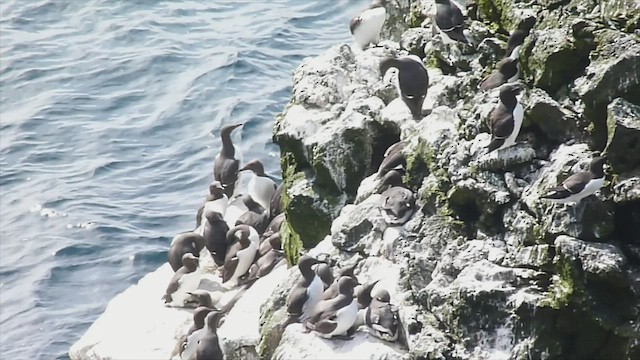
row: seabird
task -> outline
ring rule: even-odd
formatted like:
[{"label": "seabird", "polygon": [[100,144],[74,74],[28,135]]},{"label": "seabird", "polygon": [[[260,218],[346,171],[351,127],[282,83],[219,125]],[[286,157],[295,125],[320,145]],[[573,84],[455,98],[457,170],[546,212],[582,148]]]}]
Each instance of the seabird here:
[{"label": "seabird", "polygon": [[504,58],[498,62],[497,67],[489,76],[482,81],[479,88],[482,91],[493,89],[505,83],[510,83],[516,81],[518,78],[518,54],[519,46],[515,47],[510,56]]},{"label": "seabird", "polygon": [[269,215],[267,211],[259,204],[251,198],[245,200],[245,204],[248,208],[248,210],[238,217],[235,224],[236,225],[244,224],[252,227],[261,235],[264,233],[269,224]]},{"label": "seabird", "polygon": [[314,331],[321,336],[327,338],[348,336],[348,331],[352,328],[356,321],[358,312],[357,302],[353,297],[354,293],[354,289],[357,283],[352,277],[346,276],[342,276],[338,281],[339,294],[334,298],[318,302],[313,311],[311,316],[304,324],[307,329]]},{"label": "seabird", "polygon": [[552,202],[559,203],[571,204],[580,202],[584,198],[590,196],[600,189],[604,184],[604,165],[607,159],[606,155],[602,156],[594,157],[590,163],[588,171],[580,172],[574,174],[567,178],[561,185],[550,190],[539,198],[546,199]]},{"label": "seabird", "polygon": [[363,309],[368,307],[371,304],[372,298],[371,294],[372,290],[380,280],[380,279],[363,285],[356,288],[356,296],[358,303],[359,309]]},{"label": "seabird", "polygon": [[263,164],[258,160],[253,160],[240,169],[239,171],[251,170],[252,176],[247,186],[247,192],[249,196],[269,213],[270,203],[277,186],[275,182],[269,177],[265,173]]},{"label": "seabird", "polygon": [[227,252],[223,269],[223,284],[227,282],[230,286],[234,286],[238,283],[238,279],[248,271],[255,258],[258,248],[259,237],[255,229],[246,225],[239,225],[230,229],[227,233],[227,241],[230,245]]},{"label": "seabird", "polygon": [[334,278],[333,274],[329,265],[325,263],[321,263],[317,265],[315,271],[322,281],[324,286],[324,291],[334,282]]},{"label": "seabird", "polygon": [[191,355],[195,353],[198,341],[205,332],[203,331],[198,331],[203,329],[205,324],[205,317],[214,309],[203,306],[200,306],[194,310],[193,317],[194,322],[185,335],[181,336],[178,340],[172,356],[179,354],[181,359],[188,359]]},{"label": "seabird", "polygon": [[429,79],[427,71],[419,57],[412,55],[398,58],[386,58],[381,61],[380,66],[380,70],[383,77],[390,68],[396,68],[398,71],[398,77],[397,85],[402,101],[406,104],[415,120],[422,120],[422,106],[424,102],[429,84]]},{"label": "seabird", "polygon": [[532,16],[529,16],[519,23],[516,29],[511,34],[507,42],[506,50],[505,55],[510,56],[516,48],[524,43],[525,38],[529,35],[530,31],[536,23],[536,18]]},{"label": "seabird", "polygon": [[282,225],[286,219],[286,217],[284,213],[280,213],[271,220],[265,231],[262,235],[263,238],[267,238],[274,234],[279,232]]},{"label": "seabird", "polygon": [[177,235],[173,238],[168,253],[168,261],[174,272],[182,267],[182,259],[184,254],[190,253],[197,257],[205,246],[205,240],[203,236],[191,231],[184,232]]},{"label": "seabird", "polygon": [[213,211],[207,209],[204,214],[205,220],[203,228],[203,236],[205,240],[205,245],[211,254],[213,259],[217,266],[223,266],[225,259],[228,245],[226,235],[229,229],[227,224],[220,213]]},{"label": "seabird", "polygon": [[217,329],[219,321],[223,313],[218,311],[211,311],[205,319],[206,327],[205,326],[206,331],[198,343],[196,354],[196,360],[220,360],[224,359],[224,355],[221,349],[217,333]]},{"label": "seabird", "polygon": [[271,272],[276,266],[280,261],[284,259],[284,251],[282,251],[279,236],[273,236],[264,242],[268,241],[270,245],[270,249],[263,255],[260,256],[252,266],[250,272],[249,278],[260,278],[265,276]]},{"label": "seabird", "polygon": [[499,104],[492,112],[490,116],[492,139],[488,146],[488,152],[504,149],[514,145],[517,137],[520,131],[523,120],[524,110],[517,97],[522,88],[519,84],[505,84],[500,87],[500,100]]},{"label": "seabird", "polygon": [[182,267],[178,269],[170,281],[163,298],[166,304],[176,307],[184,307],[186,297],[188,296],[186,293],[197,289],[201,279],[201,273],[198,266],[199,259],[190,253],[185,253],[182,258]]},{"label": "seabird", "polygon": [[247,194],[239,194],[230,200],[225,214],[224,218],[230,228],[235,226],[238,218],[247,211],[249,210],[247,203],[252,202],[251,197]]},{"label": "seabird", "polygon": [[327,300],[336,297],[339,293],[339,279],[344,276],[351,277],[354,281],[358,281],[354,274],[354,271],[358,264],[356,261],[353,265],[342,268],[339,272],[336,280],[332,282],[328,288],[322,293],[320,300]]},{"label": "seabird", "polygon": [[283,183],[281,183],[276,189],[276,190],[271,199],[269,207],[269,212],[270,216],[277,216],[283,213],[282,202],[282,193],[284,189],[283,187]]},{"label": "seabird", "polygon": [[378,177],[382,177],[388,172],[393,169],[402,168],[406,167],[406,160],[403,151],[404,145],[400,141],[390,146],[385,152],[383,160],[379,167],[378,173]]},{"label": "seabird", "polygon": [[212,300],[211,295],[208,291],[201,289],[197,289],[195,290],[186,292],[188,296],[185,300],[185,304],[190,305],[196,305],[193,307],[198,307],[202,306],[213,309],[217,309],[214,305]]},{"label": "seabird", "polygon": [[413,213],[415,208],[415,197],[411,190],[399,186],[395,186],[386,190],[381,194],[380,207],[383,217],[388,224],[393,225],[400,225],[407,222]]},{"label": "seabird", "polygon": [[399,319],[398,308],[394,305],[390,304],[390,295],[386,290],[382,289],[377,291],[366,311],[365,322],[371,334],[385,341],[393,342],[398,339],[399,329]]},{"label": "seabird", "polygon": [[206,200],[202,207],[203,214],[205,210],[209,210],[217,212],[224,216],[229,201],[228,196],[224,193],[225,189],[219,181],[213,181],[209,187],[209,194],[206,199]]},{"label": "seabird", "polygon": [[468,43],[468,41],[464,34],[464,17],[459,7],[457,6],[449,0],[435,0],[436,6],[435,23],[437,26],[449,39],[464,43]]},{"label": "seabird", "polygon": [[222,127],[220,134],[222,141],[222,147],[219,154],[214,158],[214,178],[221,183],[225,190],[225,194],[230,198],[233,194],[237,178],[237,174],[239,166],[239,161],[235,157],[235,148],[231,139],[231,132],[238,127],[242,126],[244,124],[235,124]]},{"label": "seabird", "polygon": [[324,290],[324,286],[322,281],[311,266],[321,263],[321,261],[308,255],[300,257],[298,263],[298,267],[302,275],[302,277],[291,290],[287,300],[287,306],[288,318],[285,326],[293,322],[301,321],[302,322],[309,318],[313,309],[318,302]]},{"label": "seabird", "polygon": [[386,19],[386,0],[374,0],[367,9],[363,10],[359,15],[351,19],[350,24],[350,30],[353,37],[360,49],[364,49],[371,44],[377,45],[380,40],[380,32]]}]

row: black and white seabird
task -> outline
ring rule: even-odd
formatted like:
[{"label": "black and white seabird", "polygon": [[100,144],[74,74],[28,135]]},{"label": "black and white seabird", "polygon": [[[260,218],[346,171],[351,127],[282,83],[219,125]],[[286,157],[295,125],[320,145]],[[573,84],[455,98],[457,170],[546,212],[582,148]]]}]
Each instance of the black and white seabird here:
[{"label": "black and white seabird", "polygon": [[190,253],[197,257],[198,257],[201,251],[205,246],[205,240],[203,236],[189,230],[188,232],[184,232],[177,235],[173,238],[168,253],[168,261],[174,272],[182,267],[182,259],[184,254]]},{"label": "black and white seabird", "polygon": [[334,281],[334,277],[331,268],[328,264],[324,263],[321,263],[317,265],[315,271],[322,281],[324,286],[324,290],[327,291],[326,290]]},{"label": "black and white seabird", "polygon": [[607,159],[607,155],[593,158],[589,165],[589,170],[576,173],[567,178],[561,185],[550,190],[539,198],[546,199],[552,202],[570,204],[578,203],[583,199],[593,194],[601,188],[604,184],[605,177],[604,172],[604,165]]},{"label": "black and white seabird", "polygon": [[366,311],[365,322],[371,334],[385,341],[393,342],[398,339],[400,321],[399,318],[398,308],[394,305],[390,304],[390,295],[386,290],[382,289],[377,291]]},{"label": "black and white seabird", "polygon": [[399,186],[395,186],[388,189],[381,194],[380,207],[383,217],[388,224],[393,225],[400,225],[406,223],[412,215],[415,209],[415,196],[409,189]]},{"label": "black and white seabird", "polygon": [[243,124],[226,125],[220,130],[220,135],[222,142],[222,147],[219,153],[214,160],[214,178],[221,183],[225,190],[225,194],[229,197],[233,195],[237,178],[237,174],[239,167],[239,161],[235,157],[235,148],[231,139],[231,134],[233,130],[243,125]]},{"label": "black and white seabird", "polygon": [[374,0],[369,6],[357,16],[351,19],[350,24],[350,30],[353,37],[360,49],[364,49],[371,44],[377,45],[380,40],[380,32],[386,19],[386,0]]},{"label": "black and white seabird", "polygon": [[281,183],[276,189],[276,190],[270,201],[269,213],[271,217],[277,216],[283,213],[282,202],[282,193],[284,189],[283,187],[283,183]]},{"label": "black and white seabird", "polygon": [[269,213],[270,203],[277,187],[276,183],[265,173],[263,164],[258,160],[253,160],[245,165],[245,166],[238,171],[250,170],[253,173],[247,185],[247,192],[249,196]]},{"label": "black and white seabird", "polygon": [[267,211],[259,204],[250,197],[245,201],[245,204],[249,209],[237,218],[235,225],[245,224],[253,227],[257,231],[259,235],[262,235],[265,231],[269,224],[269,215]]},{"label": "black and white seabird", "polygon": [[178,339],[176,347],[172,355],[172,358],[179,354],[181,359],[187,359],[194,354],[197,347],[197,343],[205,332],[203,329],[205,325],[205,318],[214,309],[204,306],[200,306],[194,310],[193,317],[194,322],[185,335],[182,336]]},{"label": "black and white seabird", "polygon": [[518,78],[518,54],[519,46],[516,47],[509,56],[504,58],[498,62],[497,67],[490,75],[481,82],[479,89],[483,91],[489,90],[500,86],[505,83],[510,83],[516,81]]},{"label": "black and white seabird", "polygon": [[267,238],[274,234],[279,232],[282,225],[286,219],[285,213],[280,213],[271,220],[271,221],[262,235],[263,238]]},{"label": "black and white seabird", "polygon": [[205,326],[206,331],[198,343],[196,354],[196,360],[224,360],[224,355],[221,349],[217,333],[218,324],[223,313],[218,311],[212,311],[205,317],[206,328]]},{"label": "black and white seabird", "polygon": [[388,172],[393,169],[402,168],[406,167],[406,160],[403,151],[404,145],[400,141],[390,146],[385,152],[383,160],[379,167],[378,173],[378,177],[382,177]]},{"label": "black and white seabird", "polygon": [[218,212],[224,216],[226,209],[228,205],[228,198],[224,192],[224,189],[222,185],[219,181],[213,181],[209,187],[209,193],[206,198],[205,203],[200,207],[198,211],[197,222],[197,227],[200,227],[205,209],[205,207],[210,210]]},{"label": "black and white seabird", "polygon": [[314,331],[319,335],[326,338],[339,337],[344,337],[348,336],[348,331],[352,328],[356,321],[358,313],[357,301],[353,297],[354,293],[354,289],[357,283],[352,277],[346,276],[342,276],[338,281],[339,294],[332,299],[320,301],[315,307],[310,318],[304,324],[307,329]]},{"label": "black and white seabird", "polygon": [[371,294],[373,289],[380,280],[380,279],[363,285],[356,288],[356,296],[358,303],[359,310],[366,308],[370,305],[373,298]]},{"label": "black and white seabird", "polygon": [[272,244],[278,244],[278,245],[277,249],[281,249],[281,241],[280,234],[276,232],[277,233],[272,233],[269,237],[261,239],[258,250],[258,255],[259,257],[263,256],[269,252],[269,251],[274,248]]},{"label": "black and white seabird", "polygon": [[185,304],[190,306],[197,307],[203,306],[208,308],[215,309],[211,295],[208,291],[201,289],[197,289],[195,290],[186,292],[188,296],[185,300]]},{"label": "black and white seabird", "polygon": [[280,237],[278,236],[273,236],[268,239],[264,241],[270,243],[270,248],[267,252],[259,257],[252,266],[250,272],[249,278],[260,278],[265,276],[271,272],[284,258],[284,252],[281,248]]},{"label": "black and white seabird", "polygon": [[530,16],[520,22],[515,30],[511,34],[507,42],[506,50],[505,54],[510,57],[516,48],[523,44],[525,39],[529,34],[536,22],[536,17]]},{"label": "black and white seabird", "polygon": [[415,120],[422,120],[422,106],[424,102],[429,84],[429,79],[427,71],[420,58],[414,55],[410,55],[405,57],[395,58],[386,58],[381,61],[380,66],[380,70],[383,77],[390,68],[396,68],[398,72],[396,85],[400,94],[402,101],[406,104]]},{"label": "black and white seabird", "polygon": [[238,284],[238,279],[248,271],[255,258],[258,249],[259,237],[255,229],[246,225],[239,225],[230,229],[227,234],[227,241],[230,245],[227,252],[223,269],[223,284],[229,284],[226,286],[234,286]]},{"label": "black and white seabird", "polygon": [[228,246],[226,235],[229,229],[227,224],[220,213],[207,209],[204,214],[205,220],[203,227],[203,236],[205,240],[205,245],[211,254],[213,259],[217,266],[222,266],[224,263]]},{"label": "black and white seabird", "polygon": [[514,145],[517,137],[520,131],[524,115],[524,110],[517,97],[522,88],[520,84],[509,84],[501,85],[500,92],[500,100],[499,104],[492,112],[490,116],[492,137],[488,147],[488,152],[504,149]]},{"label": "black and white seabird", "polygon": [[182,258],[182,268],[178,269],[168,284],[165,294],[162,298],[168,306],[181,307],[185,306],[185,300],[189,295],[186,293],[197,289],[201,279],[201,273],[198,266],[199,259],[190,253],[185,253]]},{"label": "black and white seabird", "polygon": [[464,34],[464,17],[460,8],[449,0],[435,0],[436,6],[435,23],[440,30],[450,39],[456,41],[464,43],[468,43],[468,41]]},{"label": "black and white seabird", "polygon": [[327,300],[336,297],[339,293],[339,279],[344,276],[351,277],[354,281],[359,282],[355,276],[354,271],[358,264],[358,262],[356,262],[350,266],[346,266],[339,271],[335,281],[331,283],[329,287],[322,293],[320,300]]},{"label": "black and white seabird", "polygon": [[300,257],[298,263],[298,267],[302,275],[302,277],[291,290],[287,300],[287,306],[288,318],[285,326],[291,323],[300,321],[302,322],[308,319],[311,315],[312,311],[318,302],[324,290],[323,282],[311,266],[321,263],[321,261],[308,255]]}]

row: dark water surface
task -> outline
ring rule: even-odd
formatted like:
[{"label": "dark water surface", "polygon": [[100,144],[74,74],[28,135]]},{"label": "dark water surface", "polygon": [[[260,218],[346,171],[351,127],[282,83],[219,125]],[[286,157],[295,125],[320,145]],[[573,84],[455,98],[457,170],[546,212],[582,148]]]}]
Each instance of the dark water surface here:
[{"label": "dark water surface", "polygon": [[348,20],[369,1],[337,0],[228,1],[224,0],[176,1],[134,0],[4,0],[0,2],[0,328],[0,359],[59,359],[101,313],[111,298],[163,263],[173,234],[193,228],[196,209],[204,198],[211,177],[213,156],[219,150],[218,131],[223,124],[246,123],[235,139],[245,161],[255,158],[262,160],[270,173],[279,176],[278,147],[271,143],[272,117],[283,109],[290,95],[291,73],[304,57],[314,55],[341,41],[349,41]]}]

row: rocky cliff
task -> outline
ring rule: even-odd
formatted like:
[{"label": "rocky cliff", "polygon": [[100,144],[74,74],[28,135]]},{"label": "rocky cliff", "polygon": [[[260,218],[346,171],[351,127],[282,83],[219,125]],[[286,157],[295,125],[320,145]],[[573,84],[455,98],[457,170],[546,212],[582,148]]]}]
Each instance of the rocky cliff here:
[{"label": "rocky cliff", "polygon": [[[347,44],[338,44],[318,57],[306,58],[294,73],[292,98],[274,125],[274,141],[280,146],[287,222],[282,232],[289,260],[294,263],[302,247],[328,254],[337,265],[358,264],[356,273],[360,281],[380,279],[399,308],[404,331],[400,343],[391,345],[360,333],[350,342],[320,340],[294,326],[282,329],[286,296],[300,273],[293,267],[262,309],[259,354],[262,358],[291,359],[334,355],[343,358],[479,359],[640,359],[640,4],[631,0],[532,0],[528,1],[478,0],[466,2],[466,26],[471,44],[446,43],[431,31],[432,0],[394,0],[386,25],[384,46],[356,52]],[[530,15],[538,20],[520,51],[521,80],[526,86],[522,102],[525,106],[524,124],[515,146],[487,155],[484,147],[489,139],[487,119],[498,100],[497,91],[479,92],[477,86],[503,56],[507,34]],[[389,228],[382,219],[374,187],[376,172],[388,147],[398,141],[402,141],[408,169],[404,179],[418,199],[419,210],[403,227]],[[391,83],[383,81],[378,62],[386,55],[417,54],[428,68],[430,83],[422,121],[414,121]],[[605,187],[576,205],[559,205],[539,200],[541,193],[577,171],[584,170],[593,154],[608,153]]]},{"label": "rocky cliff", "polygon": [[[401,330],[398,342],[386,342],[359,330],[351,340],[328,340],[304,331],[299,323],[284,328],[287,296],[300,275],[297,267],[280,267],[245,290],[217,332],[227,359],[640,359],[640,3],[632,0],[478,0],[465,2],[465,25],[470,44],[446,43],[430,29],[433,0],[390,0],[382,46],[357,52],[348,44],[338,44],[319,56],[305,59],[294,73],[292,99],[274,123],[274,141],[280,146],[284,192],[282,198],[287,220],[280,232],[289,263],[295,263],[301,251],[330,260],[335,267],[354,267],[360,283],[378,280],[399,310]],[[192,323],[190,310],[166,308],[159,299],[173,273],[166,264],[111,301],[105,312],[70,350],[71,359],[169,359],[179,339]],[[487,154],[489,136],[488,117],[498,101],[497,89],[481,93],[477,87],[503,56],[508,33],[532,15],[538,21],[520,49],[521,80],[524,84],[524,124],[515,146]],[[389,146],[401,141],[407,169],[403,179],[417,199],[417,209],[403,226],[388,226],[381,211],[377,171]],[[390,81],[383,80],[378,67],[383,56],[416,54],[427,67],[430,83],[421,121],[415,121]],[[542,193],[585,167],[595,154],[608,154],[605,187],[576,205],[561,205],[539,200]],[[216,293],[221,280],[212,273],[207,278],[219,304],[232,302],[237,290]]]}]

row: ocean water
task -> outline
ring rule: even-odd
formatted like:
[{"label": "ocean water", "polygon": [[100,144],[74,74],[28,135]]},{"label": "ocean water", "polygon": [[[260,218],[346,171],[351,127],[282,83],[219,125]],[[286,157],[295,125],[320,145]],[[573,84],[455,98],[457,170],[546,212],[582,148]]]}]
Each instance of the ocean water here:
[{"label": "ocean water", "polygon": [[218,132],[223,124],[245,123],[234,137],[243,160],[260,159],[272,175],[279,176],[278,147],[270,142],[273,117],[282,110],[290,95],[292,71],[304,57],[315,55],[333,45],[350,40],[348,22],[369,0],[271,0],[267,1],[215,0],[182,1],[128,0],[2,0],[0,8],[0,359],[66,359],[68,349],[102,312],[110,299],[164,262],[171,237],[195,226],[195,211],[203,200],[212,177],[212,159],[220,147]]}]

